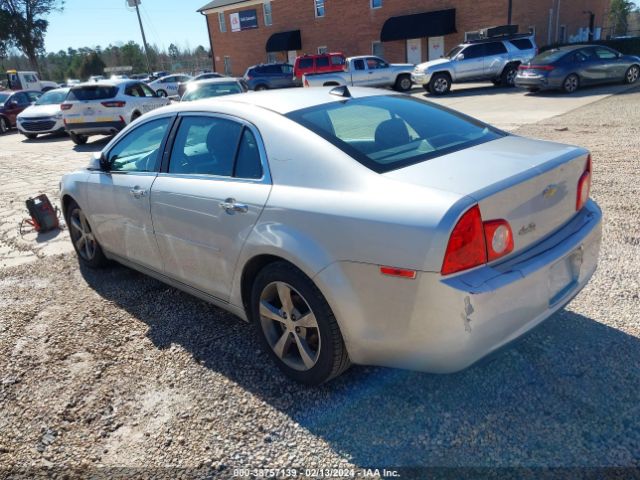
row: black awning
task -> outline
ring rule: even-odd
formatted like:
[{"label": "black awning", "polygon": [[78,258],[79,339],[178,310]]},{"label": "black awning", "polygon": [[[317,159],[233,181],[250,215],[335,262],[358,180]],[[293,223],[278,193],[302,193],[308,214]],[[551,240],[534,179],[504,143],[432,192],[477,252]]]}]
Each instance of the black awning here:
[{"label": "black awning", "polygon": [[295,50],[301,50],[302,48],[301,35],[300,30],[295,30],[291,31],[288,31],[276,33],[270,36],[266,44],[266,52],[277,52]]},{"label": "black awning", "polygon": [[455,9],[448,9],[437,11],[420,13],[416,14],[392,17],[385,22],[382,29],[380,39],[383,42],[416,38],[441,36],[456,32],[455,23]]}]

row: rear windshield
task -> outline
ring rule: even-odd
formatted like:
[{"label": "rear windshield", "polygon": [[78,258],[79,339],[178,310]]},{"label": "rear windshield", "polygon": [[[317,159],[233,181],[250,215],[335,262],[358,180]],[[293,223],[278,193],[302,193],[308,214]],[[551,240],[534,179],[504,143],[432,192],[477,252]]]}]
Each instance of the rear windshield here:
[{"label": "rear windshield", "polygon": [[200,85],[195,88],[188,90],[184,95],[181,101],[192,101],[200,99],[226,95],[240,93],[244,92],[243,91],[239,84],[235,82],[229,82],[227,83],[217,83]]},{"label": "rear windshield", "polygon": [[88,86],[78,87],[71,89],[68,96],[68,100],[78,100],[82,101],[107,99],[115,97],[118,91],[118,88],[114,86],[103,86],[98,85],[94,86]]},{"label": "rear windshield", "polygon": [[552,49],[541,53],[535,57],[530,61],[531,64],[535,64],[552,63],[558,60],[570,52],[563,50],[556,49]]},{"label": "rear windshield", "polygon": [[440,106],[406,96],[394,95],[385,95],[346,100],[342,102],[334,102],[288,113],[287,117],[295,121],[324,138],[372,170],[383,173],[427,160],[499,138],[506,134],[471,118]]}]

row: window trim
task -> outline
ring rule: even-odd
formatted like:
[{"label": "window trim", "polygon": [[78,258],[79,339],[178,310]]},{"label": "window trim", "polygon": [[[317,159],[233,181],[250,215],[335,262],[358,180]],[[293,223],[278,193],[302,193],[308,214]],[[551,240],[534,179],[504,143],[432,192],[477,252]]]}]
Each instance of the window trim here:
[{"label": "window trim", "polygon": [[[263,21],[265,26],[273,26],[272,9],[271,1],[265,1],[262,5],[263,9]],[[269,12],[267,15],[267,4],[269,7]],[[269,21],[267,23],[267,19],[268,17]]]},{"label": "window trim", "polygon": [[[326,15],[326,1],[324,0],[313,0],[314,2],[314,12],[315,18],[324,18]],[[318,15],[318,9],[319,5],[321,5],[322,11],[322,15]]]},{"label": "window trim", "polygon": [[[206,180],[262,184],[271,185],[272,181],[266,150],[262,137],[257,127],[250,122],[242,118],[227,114],[210,112],[194,111],[179,112],[177,118],[174,124],[165,147],[161,167],[158,176],[173,178],[184,178]],[[171,154],[180,125],[184,117],[210,117],[224,119],[238,123],[245,128],[249,129],[255,137],[258,147],[263,174],[260,179],[254,179],[205,174],[193,174],[171,173],[168,171]],[[233,170],[235,173],[238,149],[238,145],[236,148]]]},{"label": "window trim", "polygon": [[380,1],[380,5],[376,7],[375,5],[374,7],[374,1],[376,0],[370,0],[370,7],[372,10],[377,9],[381,9],[383,6],[383,0],[378,0]]}]

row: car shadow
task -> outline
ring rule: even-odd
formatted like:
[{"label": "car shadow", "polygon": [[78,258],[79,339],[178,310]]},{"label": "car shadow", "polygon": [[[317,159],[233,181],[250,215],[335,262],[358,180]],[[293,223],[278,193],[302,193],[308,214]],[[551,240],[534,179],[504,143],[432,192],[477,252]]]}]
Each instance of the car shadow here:
[{"label": "car shadow", "polygon": [[34,144],[41,143],[49,143],[56,142],[69,141],[69,138],[66,132],[61,132],[57,133],[52,133],[48,134],[38,135],[38,137],[34,139],[29,139],[25,137],[22,142],[25,143],[30,143]]},{"label": "car shadow", "polygon": [[102,150],[113,137],[114,136],[105,136],[107,137],[102,137],[92,142],[81,145],[74,145],[73,150],[77,152],[88,153],[97,152]]},{"label": "car shadow", "polygon": [[546,98],[582,98],[597,95],[608,95],[606,94],[616,95],[629,93],[637,87],[637,85],[617,84],[608,84],[604,85],[582,86],[575,92],[570,94],[560,90],[547,90],[535,92],[529,92],[525,90],[520,91],[527,96]]},{"label": "car shadow", "polygon": [[520,342],[487,361],[455,374],[439,375],[384,368],[354,366],[342,376],[318,388],[308,388],[286,379],[260,348],[254,327],[219,309],[127,268],[116,265],[100,272],[81,268],[82,276],[95,291],[148,325],[147,336],[159,350],[180,344],[200,365],[222,374],[294,420],[312,434],[325,440],[338,453],[360,466],[528,466],[571,466],[634,465],[640,455],[640,418],[638,400],[640,385],[640,339],[568,310],[561,310]]},{"label": "car shadow", "polygon": [[483,95],[513,94],[524,93],[517,88],[511,87],[495,86],[489,83],[490,84],[479,86],[467,86],[464,84],[454,84],[449,92],[444,95],[436,95],[423,91],[423,97],[426,99],[433,99],[453,97],[453,98]]}]

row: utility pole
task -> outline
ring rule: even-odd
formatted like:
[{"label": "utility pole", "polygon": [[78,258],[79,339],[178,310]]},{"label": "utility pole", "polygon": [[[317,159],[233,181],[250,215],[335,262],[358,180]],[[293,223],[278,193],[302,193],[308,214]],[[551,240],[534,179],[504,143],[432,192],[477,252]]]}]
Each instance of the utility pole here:
[{"label": "utility pole", "polygon": [[147,72],[150,76],[152,74],[151,69],[148,52],[148,48],[145,34],[140,14],[139,7],[141,0],[127,0],[129,7],[135,7],[141,31],[145,53],[145,57],[147,66]]},{"label": "utility pole", "polygon": [[507,24],[510,25],[512,24],[512,14],[513,0],[508,0],[508,19]]}]

